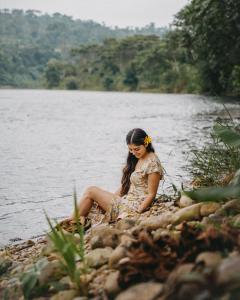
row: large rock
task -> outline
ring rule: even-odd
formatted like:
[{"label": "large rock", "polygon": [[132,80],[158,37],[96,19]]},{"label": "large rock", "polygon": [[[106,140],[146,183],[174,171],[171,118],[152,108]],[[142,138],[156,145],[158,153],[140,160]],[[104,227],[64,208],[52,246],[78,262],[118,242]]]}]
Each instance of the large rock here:
[{"label": "large rock", "polygon": [[159,228],[166,228],[172,221],[173,217],[173,213],[165,213],[159,216],[154,216],[147,218],[147,219],[140,222],[140,227],[144,228],[148,230],[155,230]]},{"label": "large rock", "polygon": [[86,256],[86,261],[89,267],[96,268],[97,268],[107,263],[108,263],[109,258],[111,255],[113,251],[113,249],[109,247],[105,247],[107,248],[101,248],[95,249],[89,252]]},{"label": "large rock", "polygon": [[124,218],[126,219],[122,219],[118,221],[116,225],[116,229],[120,230],[121,231],[130,229],[136,225],[137,224],[137,220],[130,218]]},{"label": "large rock", "polygon": [[201,216],[200,213],[201,203],[197,203],[197,204],[192,205],[181,209],[175,213],[172,219],[172,224],[176,225],[177,224],[182,223],[180,222],[186,221],[199,220]]},{"label": "large rock", "polygon": [[50,298],[50,300],[73,300],[77,294],[77,291],[75,290],[64,290],[66,291],[61,291],[59,292],[55,295]]},{"label": "large rock", "polygon": [[117,247],[111,254],[109,260],[109,267],[113,269],[118,267],[118,263],[121,259],[125,257],[127,252],[125,247],[121,245]]},{"label": "large rock", "polygon": [[51,280],[53,281],[61,278],[66,274],[63,270],[59,261],[55,260],[56,261],[49,262],[39,270],[39,275],[38,277],[40,285],[43,285],[47,283]]},{"label": "large rock", "polygon": [[99,248],[103,248],[107,247],[116,248],[120,242],[121,232],[120,230],[113,228],[103,225],[105,226],[96,226],[91,232],[91,238],[90,242],[91,246],[92,249]]},{"label": "large rock", "polygon": [[209,216],[209,215],[214,213],[222,206],[218,203],[214,202],[208,202],[204,203],[201,203],[200,214],[202,217]]},{"label": "large rock", "polygon": [[159,297],[163,290],[163,285],[159,283],[149,282],[147,283],[141,283],[133,286],[129,288],[125,291],[121,292],[115,299],[116,300],[152,300],[157,298],[155,297]]},{"label": "large rock", "polygon": [[118,283],[119,271],[114,271],[116,272],[111,273],[107,276],[106,281],[104,287],[104,289],[109,296],[112,297],[118,294],[120,291],[121,290]]},{"label": "large rock", "polygon": [[179,201],[179,205],[181,208],[189,206],[193,204],[194,202],[191,198],[184,194],[182,194],[180,199]]},{"label": "large rock", "polygon": [[202,252],[197,256],[196,261],[197,264],[202,263],[207,267],[213,269],[215,269],[221,263],[222,259],[222,257],[220,253],[218,252]]},{"label": "large rock", "polygon": [[224,288],[229,291],[238,288],[240,288],[240,256],[236,256],[232,257],[229,257],[223,260],[218,269],[217,270],[218,275],[217,276],[217,284],[220,288]]}]

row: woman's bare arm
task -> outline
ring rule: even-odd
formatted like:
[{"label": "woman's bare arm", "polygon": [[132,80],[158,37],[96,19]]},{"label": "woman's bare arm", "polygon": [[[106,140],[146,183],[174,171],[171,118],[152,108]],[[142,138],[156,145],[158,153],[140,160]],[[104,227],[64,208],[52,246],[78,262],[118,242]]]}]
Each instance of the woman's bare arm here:
[{"label": "woman's bare arm", "polygon": [[160,180],[161,180],[162,176],[160,173],[155,172],[148,175],[148,194],[143,201],[140,206],[138,212],[141,213],[147,209],[152,203],[156,196]]},{"label": "woman's bare arm", "polygon": [[120,196],[121,188],[120,186],[114,193],[115,195]]}]

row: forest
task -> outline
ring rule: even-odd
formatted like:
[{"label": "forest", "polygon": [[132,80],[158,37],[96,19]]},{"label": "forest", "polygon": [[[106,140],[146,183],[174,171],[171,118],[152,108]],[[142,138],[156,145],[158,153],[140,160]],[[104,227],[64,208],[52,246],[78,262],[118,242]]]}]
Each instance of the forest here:
[{"label": "forest", "polygon": [[104,25],[89,21],[74,20],[70,17],[57,13],[52,16],[31,10],[25,12],[21,10],[2,10],[0,14],[0,65],[1,69],[0,80],[0,87],[72,89],[126,91],[142,91],[176,93],[201,93],[213,95],[240,96],[240,2],[231,0],[218,1],[206,0],[193,0],[176,15],[173,24],[167,28],[158,28],[152,23],[142,28],[110,28]]}]

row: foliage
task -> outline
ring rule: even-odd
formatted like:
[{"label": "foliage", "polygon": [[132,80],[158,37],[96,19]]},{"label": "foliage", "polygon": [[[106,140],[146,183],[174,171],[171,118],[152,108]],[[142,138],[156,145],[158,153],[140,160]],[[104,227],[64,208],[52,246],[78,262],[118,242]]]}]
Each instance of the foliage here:
[{"label": "foliage", "polygon": [[[43,14],[39,11],[33,10],[29,10],[25,11],[17,9],[9,10],[3,8],[0,12],[0,66],[1,70],[0,75],[0,86],[22,87],[28,88],[43,87],[43,76],[48,62],[53,59],[68,60],[70,51],[72,48],[87,44],[102,43],[104,39],[111,38],[121,38],[137,34],[144,34],[142,35],[154,34],[158,36],[163,36],[166,32],[168,28],[158,28],[152,23],[142,28],[120,28],[116,27],[113,29],[101,24],[91,21],[73,20],[71,17],[57,13],[51,15]],[[53,86],[51,81],[46,85],[52,88],[57,86],[55,81]],[[66,84],[66,88],[73,88],[73,83]]]},{"label": "foliage", "polygon": [[[200,201],[225,201],[231,198],[235,198],[240,199],[240,130],[239,125],[236,125],[232,119],[232,124],[223,124],[220,120],[214,125],[213,130],[214,151],[209,151],[210,148],[204,150],[204,152],[200,151],[195,157],[194,163],[194,167],[198,169],[202,174],[206,176],[204,179],[212,179],[207,184],[212,186],[189,191],[184,191],[186,195],[195,200]],[[227,181],[219,182],[219,174],[222,176],[223,172],[233,174],[235,175],[229,177]],[[224,186],[215,186],[220,184]],[[216,137],[217,143],[215,140]]]},{"label": "foliage", "polygon": [[194,156],[191,161],[191,165],[190,170],[195,179],[196,183],[198,181],[201,186],[221,185],[225,185],[231,180],[232,176],[240,167],[240,129],[239,125],[233,122],[227,123],[219,119],[214,126],[211,135],[211,143],[202,149],[198,150],[193,150],[192,152]]},{"label": "foliage", "polygon": [[[74,234],[66,234],[61,227],[57,223],[56,227],[53,226],[49,218],[45,213],[48,223],[51,229],[51,233],[48,234],[54,245],[61,257],[61,262],[64,268],[74,284],[75,283],[78,290],[83,294],[85,292],[82,286],[81,281],[80,274],[87,274],[88,270],[85,259],[84,242],[84,232],[83,225],[80,224],[78,216],[79,216],[77,205],[77,197],[75,189],[74,191],[74,199],[75,215],[75,219],[77,226],[78,233],[80,240],[78,244],[76,243]],[[77,256],[82,263],[82,268],[77,267],[76,260]]]},{"label": "foliage", "polygon": [[201,74],[202,86],[202,91],[214,94],[227,94],[240,95],[239,86],[240,79],[239,75],[240,59],[239,53],[240,49],[240,2],[233,0],[192,0],[189,4],[184,7],[177,15],[174,23],[180,31],[179,40],[182,46],[188,49],[188,56],[197,67]]},{"label": "foliage", "polygon": [[[102,45],[90,45],[72,49],[71,53],[72,57],[70,62],[65,64],[63,68],[66,75],[66,69],[71,69],[80,89],[120,90],[140,90],[167,92],[198,92],[199,88],[197,83],[198,79],[198,75],[197,70],[187,62],[186,51],[176,45],[175,38],[173,33],[169,33],[164,40],[156,36],[144,36],[138,35],[117,40],[112,38],[105,40]],[[59,83],[60,88],[66,79],[67,75]]]}]

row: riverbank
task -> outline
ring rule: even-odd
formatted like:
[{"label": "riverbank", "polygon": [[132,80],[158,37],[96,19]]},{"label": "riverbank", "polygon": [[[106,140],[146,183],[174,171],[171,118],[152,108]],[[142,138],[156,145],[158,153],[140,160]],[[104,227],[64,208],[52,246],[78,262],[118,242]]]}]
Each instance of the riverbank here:
[{"label": "riverbank", "polygon": [[[62,257],[47,236],[34,241],[30,241],[17,245],[8,247],[0,253],[1,268],[0,293],[2,299],[24,299],[23,293],[31,299],[77,299],[160,299],[185,299],[190,296],[194,299],[239,299],[240,280],[239,276],[240,260],[240,202],[236,199],[221,204],[214,202],[194,203],[185,196],[180,198],[159,198],[149,211],[136,218],[122,220],[114,224],[108,225],[102,224],[86,231],[85,236],[85,261],[87,268],[83,273],[82,261],[76,260],[77,268],[82,271],[79,275],[81,279],[81,290],[77,289],[66,270],[61,268]],[[77,243],[79,244],[78,234],[74,234]],[[28,274],[28,278],[23,278],[23,273]]]}]

